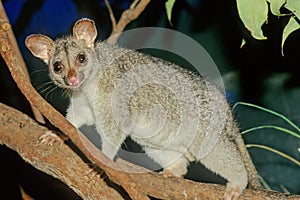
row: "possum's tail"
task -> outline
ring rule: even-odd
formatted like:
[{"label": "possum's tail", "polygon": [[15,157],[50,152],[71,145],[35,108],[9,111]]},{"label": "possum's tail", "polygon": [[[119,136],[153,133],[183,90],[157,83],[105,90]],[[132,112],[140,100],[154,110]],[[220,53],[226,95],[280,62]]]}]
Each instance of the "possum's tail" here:
[{"label": "possum's tail", "polygon": [[249,187],[254,188],[261,188],[262,186],[259,180],[258,172],[257,171],[254,165],[246,147],[243,139],[241,134],[239,132],[236,136],[235,141],[237,147],[244,161],[246,169],[248,173],[248,175]]}]

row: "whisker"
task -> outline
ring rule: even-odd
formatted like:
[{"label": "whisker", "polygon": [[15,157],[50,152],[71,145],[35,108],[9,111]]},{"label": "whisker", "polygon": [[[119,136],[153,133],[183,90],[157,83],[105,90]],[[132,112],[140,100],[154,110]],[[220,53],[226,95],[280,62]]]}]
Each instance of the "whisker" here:
[{"label": "whisker", "polygon": [[45,96],[45,99],[48,99],[48,95],[54,91],[55,91],[55,88],[56,90],[58,86],[54,85],[55,87],[50,90]]},{"label": "whisker", "polygon": [[[51,80],[47,82],[39,85],[35,87],[38,92],[43,95],[45,99],[49,99],[49,100],[53,99],[54,93],[55,95],[54,91],[55,92],[61,93],[59,94],[63,96],[61,97],[69,98],[71,96],[72,92],[72,90],[67,88],[62,88],[58,86]],[[56,91],[54,90],[59,89]]]},{"label": "whisker", "polygon": [[122,147],[123,145],[125,149],[123,150],[129,150],[129,148],[125,141],[125,139],[122,143]]},{"label": "whisker", "polygon": [[54,84],[52,81],[47,82],[36,86],[35,87],[38,92],[39,91],[45,87],[49,85]]},{"label": "whisker", "polygon": [[72,90],[68,89],[65,89],[61,88],[62,92],[62,95],[67,98],[70,97],[71,93],[72,95]]},{"label": "whisker", "polygon": [[29,76],[34,76],[36,73],[40,73],[48,71],[47,67],[46,69],[43,69],[35,70],[29,74],[31,75]]},{"label": "whisker", "polygon": [[59,92],[60,90],[59,91],[60,87],[56,86],[57,87],[53,88],[53,92],[51,92],[50,100],[53,101],[53,97],[55,97],[55,94]]},{"label": "whisker", "polygon": [[65,94],[65,89],[60,87],[58,87],[58,92],[60,92],[61,96],[63,96],[64,98]]},{"label": "whisker", "polygon": [[38,91],[42,94],[44,94],[51,88],[56,86],[51,84],[47,86],[48,87],[42,88]]},{"label": "whisker", "polygon": [[51,85],[47,87],[42,90],[39,91],[39,93],[43,95],[46,94],[47,91],[50,91],[48,90],[54,86]]}]

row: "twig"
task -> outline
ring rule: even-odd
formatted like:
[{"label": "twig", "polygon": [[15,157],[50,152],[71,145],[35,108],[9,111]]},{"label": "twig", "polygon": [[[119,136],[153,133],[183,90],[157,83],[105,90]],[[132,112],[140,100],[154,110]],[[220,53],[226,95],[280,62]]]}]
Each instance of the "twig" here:
[{"label": "twig", "polygon": [[134,9],[140,1],[141,0],[134,0],[134,2],[130,5],[130,9]]},{"label": "twig", "polygon": [[[143,11],[146,7],[150,1],[151,0],[135,0],[131,5],[129,9],[124,11],[121,16],[117,24],[113,25],[113,29],[111,34],[107,40],[107,42],[111,44],[115,44],[120,36],[120,35],[127,25],[138,17]],[[108,9],[111,17],[112,22],[112,24],[114,19],[115,22],[115,19],[112,11],[109,5]],[[113,16],[113,20],[112,21],[112,16]],[[108,0],[104,0],[106,1]]]},{"label": "twig", "polygon": [[112,28],[113,30],[116,29],[117,23],[116,25],[116,20],[114,16],[113,11],[110,4],[108,0],[104,0],[106,5],[109,12],[110,17],[112,25]]}]

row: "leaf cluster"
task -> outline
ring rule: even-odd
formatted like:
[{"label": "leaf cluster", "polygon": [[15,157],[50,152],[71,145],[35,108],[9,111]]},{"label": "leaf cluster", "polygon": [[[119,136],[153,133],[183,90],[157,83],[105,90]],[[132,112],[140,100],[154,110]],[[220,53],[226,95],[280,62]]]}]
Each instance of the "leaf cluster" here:
[{"label": "leaf cluster", "polygon": [[[289,21],[284,28],[282,35],[281,48],[282,56],[283,54],[283,47],[284,43],[289,35],[296,30],[300,28],[299,19],[300,21],[300,1],[294,0],[236,0],[239,15],[245,27],[249,30],[251,34],[255,39],[261,40],[268,39],[263,35],[262,25],[268,22],[268,15],[270,12],[274,15],[280,17],[284,16],[289,17]],[[282,10],[287,11],[287,13],[283,13]],[[245,43],[243,41],[242,45]]]}]

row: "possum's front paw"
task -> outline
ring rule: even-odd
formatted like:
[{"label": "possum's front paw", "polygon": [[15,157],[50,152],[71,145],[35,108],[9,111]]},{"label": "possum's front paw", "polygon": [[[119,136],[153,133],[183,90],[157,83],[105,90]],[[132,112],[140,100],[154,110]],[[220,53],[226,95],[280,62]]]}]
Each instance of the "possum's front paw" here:
[{"label": "possum's front paw", "polygon": [[39,142],[37,143],[42,144],[44,144],[52,146],[53,145],[56,143],[60,145],[62,145],[64,142],[64,140],[56,134],[51,131],[49,131],[45,132],[39,139]]},{"label": "possum's front paw", "polygon": [[175,175],[172,171],[168,170],[163,170],[161,173],[164,178],[177,177],[179,176],[175,176]]},{"label": "possum's front paw", "polygon": [[174,176],[176,177],[183,178],[183,177],[187,172],[187,171],[186,167],[178,166],[179,167],[168,168],[164,169],[164,171],[162,173],[165,178]]},{"label": "possum's front paw", "polygon": [[170,165],[171,166],[166,167],[162,173],[165,178],[173,176],[182,178],[187,172],[187,163],[186,159],[182,158],[180,158]]},{"label": "possum's front paw", "polygon": [[223,200],[237,200],[242,192],[244,190],[241,187],[236,185],[234,186],[230,184],[227,184],[227,189],[226,187],[225,193],[223,197]]}]

